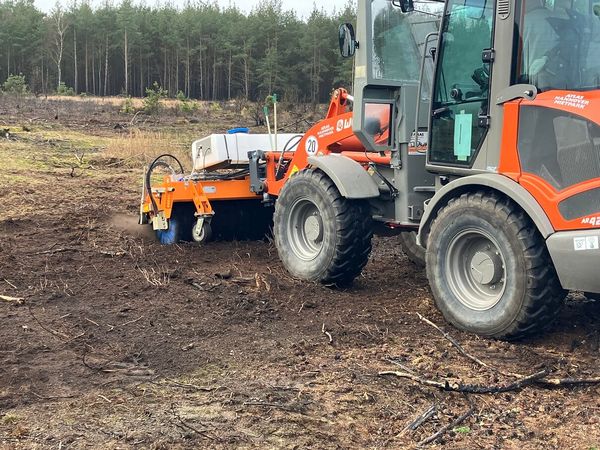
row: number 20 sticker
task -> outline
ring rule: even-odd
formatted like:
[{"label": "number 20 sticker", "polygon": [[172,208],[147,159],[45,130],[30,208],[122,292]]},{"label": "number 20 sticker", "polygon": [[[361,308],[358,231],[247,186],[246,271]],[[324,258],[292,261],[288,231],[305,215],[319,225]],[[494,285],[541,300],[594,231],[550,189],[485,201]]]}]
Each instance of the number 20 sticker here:
[{"label": "number 20 sticker", "polygon": [[305,144],[305,149],[307,154],[309,155],[313,155],[317,154],[319,147],[318,143],[318,139],[314,136],[309,136]]}]

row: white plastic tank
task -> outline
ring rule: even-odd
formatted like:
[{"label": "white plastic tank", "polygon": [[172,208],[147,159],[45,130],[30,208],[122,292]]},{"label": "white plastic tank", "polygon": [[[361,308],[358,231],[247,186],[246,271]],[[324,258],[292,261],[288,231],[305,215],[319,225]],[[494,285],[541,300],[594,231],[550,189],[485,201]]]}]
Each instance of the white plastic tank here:
[{"label": "white plastic tank", "polygon": [[[192,158],[195,170],[214,169],[231,165],[238,166],[247,165],[249,161],[248,156],[248,151],[259,150],[268,151],[272,150],[271,145],[271,140],[268,134],[259,134],[238,133],[234,134],[214,134],[196,141],[192,145]],[[277,138],[277,142],[278,151],[283,151],[284,147],[288,151],[295,151],[301,135],[299,134],[278,134]]]}]

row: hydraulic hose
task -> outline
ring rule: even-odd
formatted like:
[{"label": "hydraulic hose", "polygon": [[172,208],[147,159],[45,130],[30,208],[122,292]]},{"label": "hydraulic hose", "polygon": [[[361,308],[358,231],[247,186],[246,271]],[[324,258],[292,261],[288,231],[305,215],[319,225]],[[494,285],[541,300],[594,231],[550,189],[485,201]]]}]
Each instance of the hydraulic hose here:
[{"label": "hydraulic hose", "polygon": [[[298,134],[289,139],[285,145],[281,153],[278,163],[276,167],[276,177],[279,177],[279,173],[282,165],[283,159],[285,152],[297,146],[304,136],[305,135]],[[292,146],[290,144],[293,142]]]},{"label": "hydraulic hose", "polygon": [[[165,157],[169,157],[176,161],[179,166],[180,171],[183,175],[184,171],[183,166],[179,160],[174,156],[170,154],[162,154],[153,161],[150,165],[146,173],[145,183],[147,192],[149,196],[151,201],[154,214],[158,214],[158,207],[152,193],[151,184],[151,175],[154,168],[158,166],[161,159]],[[163,164],[172,169],[171,166],[163,162]]]}]

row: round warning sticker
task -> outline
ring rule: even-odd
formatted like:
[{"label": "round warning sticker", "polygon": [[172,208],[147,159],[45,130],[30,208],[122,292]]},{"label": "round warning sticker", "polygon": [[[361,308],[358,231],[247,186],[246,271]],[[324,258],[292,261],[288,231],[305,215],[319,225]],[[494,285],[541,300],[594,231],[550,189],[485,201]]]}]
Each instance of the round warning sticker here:
[{"label": "round warning sticker", "polygon": [[305,144],[305,149],[308,155],[315,155],[318,151],[318,139],[314,136],[309,136]]}]

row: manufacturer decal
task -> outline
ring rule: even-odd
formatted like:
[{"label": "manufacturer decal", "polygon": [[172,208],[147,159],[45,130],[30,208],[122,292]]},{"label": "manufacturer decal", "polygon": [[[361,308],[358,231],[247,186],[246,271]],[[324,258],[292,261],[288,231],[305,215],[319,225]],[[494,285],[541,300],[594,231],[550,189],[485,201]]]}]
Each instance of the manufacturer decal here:
[{"label": "manufacturer decal", "polygon": [[216,194],[217,190],[216,186],[204,186],[203,189],[204,193],[207,194]]},{"label": "manufacturer decal", "polygon": [[598,236],[588,236],[586,237],[580,237],[574,238],[574,247],[575,251],[596,250],[600,250],[600,244]]},{"label": "manufacturer decal", "polygon": [[352,127],[352,119],[348,119],[344,120],[345,119],[339,119],[336,126],[336,131],[339,132]]},{"label": "manufacturer decal", "polygon": [[319,131],[318,131],[317,135],[320,139],[331,135],[335,133],[334,127],[331,125],[323,125]]},{"label": "manufacturer decal", "polygon": [[600,216],[595,216],[597,217],[589,217],[585,218],[582,220],[582,224],[586,224],[594,226],[600,226]]},{"label": "manufacturer decal", "polygon": [[319,149],[319,144],[318,139],[314,136],[310,135],[307,139],[305,145],[305,149],[307,154],[310,155],[316,155]]},{"label": "manufacturer decal", "polygon": [[584,95],[572,94],[568,94],[563,96],[556,96],[554,100],[554,104],[561,106],[566,106],[575,108],[580,109],[585,109],[589,105],[590,101],[585,99]]}]

